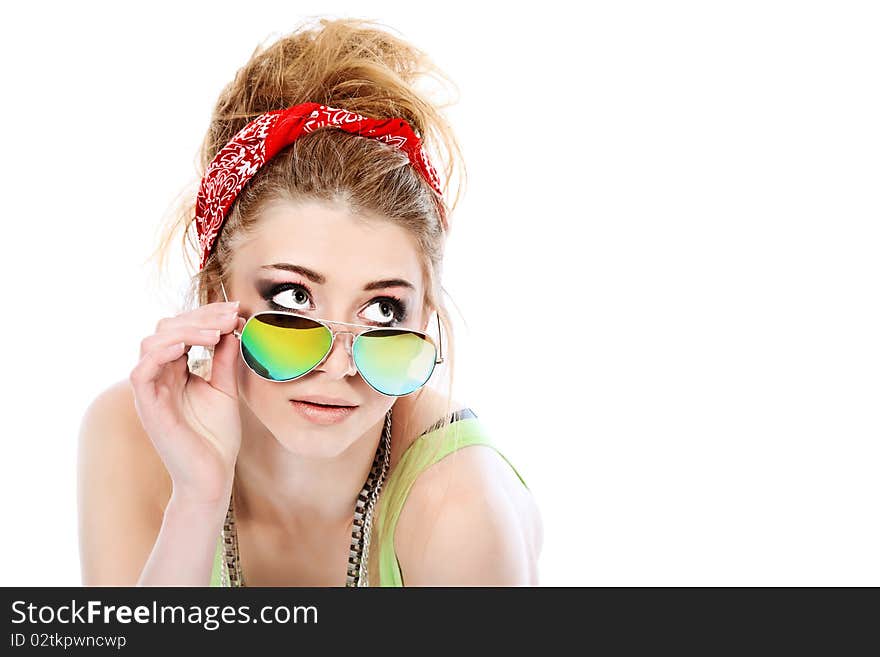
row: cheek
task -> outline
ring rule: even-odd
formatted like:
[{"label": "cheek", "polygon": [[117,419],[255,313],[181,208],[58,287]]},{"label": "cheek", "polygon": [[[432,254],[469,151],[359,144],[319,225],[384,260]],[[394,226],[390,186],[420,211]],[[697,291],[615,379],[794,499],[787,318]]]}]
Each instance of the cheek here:
[{"label": "cheek", "polygon": [[285,417],[285,411],[289,410],[285,405],[287,398],[285,394],[285,386],[267,381],[253,373],[243,362],[239,360],[238,379],[238,394],[254,415],[267,426],[276,425],[279,421],[283,422]]},{"label": "cheek", "polygon": [[387,397],[376,392],[371,389],[372,395],[364,402],[359,410],[363,412],[365,422],[369,425],[382,420],[387,411],[394,405],[395,398]]},{"label": "cheek", "polygon": [[250,405],[267,410],[278,407],[283,408],[284,404],[292,395],[288,384],[270,382],[256,375],[241,361],[239,370],[238,383],[239,396],[245,398]]}]

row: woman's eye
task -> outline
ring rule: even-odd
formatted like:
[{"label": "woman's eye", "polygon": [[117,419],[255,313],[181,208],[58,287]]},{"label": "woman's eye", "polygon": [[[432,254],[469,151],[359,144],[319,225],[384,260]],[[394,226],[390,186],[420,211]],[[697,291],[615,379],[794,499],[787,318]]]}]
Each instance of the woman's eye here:
[{"label": "woman's eye", "polygon": [[[385,324],[402,321],[403,317],[402,309],[392,300],[378,300],[370,304],[364,314],[367,320],[378,323]],[[366,312],[374,308],[374,312]]]},{"label": "woman's eye", "polygon": [[[302,287],[293,287],[279,292],[270,298],[274,304],[293,310],[304,310],[308,309],[309,294]],[[299,304],[306,304],[304,306]]]}]

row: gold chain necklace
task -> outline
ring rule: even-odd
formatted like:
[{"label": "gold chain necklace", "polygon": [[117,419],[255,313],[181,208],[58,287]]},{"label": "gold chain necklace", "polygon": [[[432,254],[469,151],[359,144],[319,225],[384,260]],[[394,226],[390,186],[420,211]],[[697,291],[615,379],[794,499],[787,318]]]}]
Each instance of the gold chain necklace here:
[{"label": "gold chain necklace", "polygon": [[[373,512],[382,486],[385,480],[389,464],[391,448],[391,425],[392,409],[386,413],[383,435],[379,442],[369,475],[359,495],[356,503],[347,570],[346,587],[368,586],[368,564]],[[241,587],[245,586],[241,565],[234,511],[234,494],[232,494],[221,534],[223,547],[223,568],[221,568],[221,586],[234,587]]]}]

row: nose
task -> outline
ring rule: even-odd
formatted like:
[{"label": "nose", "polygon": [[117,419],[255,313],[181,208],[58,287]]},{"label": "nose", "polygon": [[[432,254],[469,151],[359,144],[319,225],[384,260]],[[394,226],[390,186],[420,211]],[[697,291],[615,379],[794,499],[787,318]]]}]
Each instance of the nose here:
[{"label": "nose", "polygon": [[336,331],[334,342],[330,352],[318,369],[325,372],[335,378],[340,378],[356,374],[357,370],[354,364],[352,356],[352,347],[355,334],[349,331]]}]

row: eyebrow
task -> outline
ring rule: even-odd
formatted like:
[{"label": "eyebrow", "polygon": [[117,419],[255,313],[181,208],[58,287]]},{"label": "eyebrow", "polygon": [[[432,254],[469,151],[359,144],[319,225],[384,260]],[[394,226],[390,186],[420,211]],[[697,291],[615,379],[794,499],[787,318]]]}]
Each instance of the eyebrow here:
[{"label": "eyebrow", "polygon": [[[259,268],[262,270],[278,270],[297,273],[307,278],[317,284],[322,285],[326,283],[326,277],[321,274],[303,266],[289,263],[276,263],[268,265],[264,265]],[[379,289],[390,287],[402,287],[415,290],[415,286],[407,280],[400,278],[392,278],[374,281],[366,284],[363,288],[364,291]]]}]

